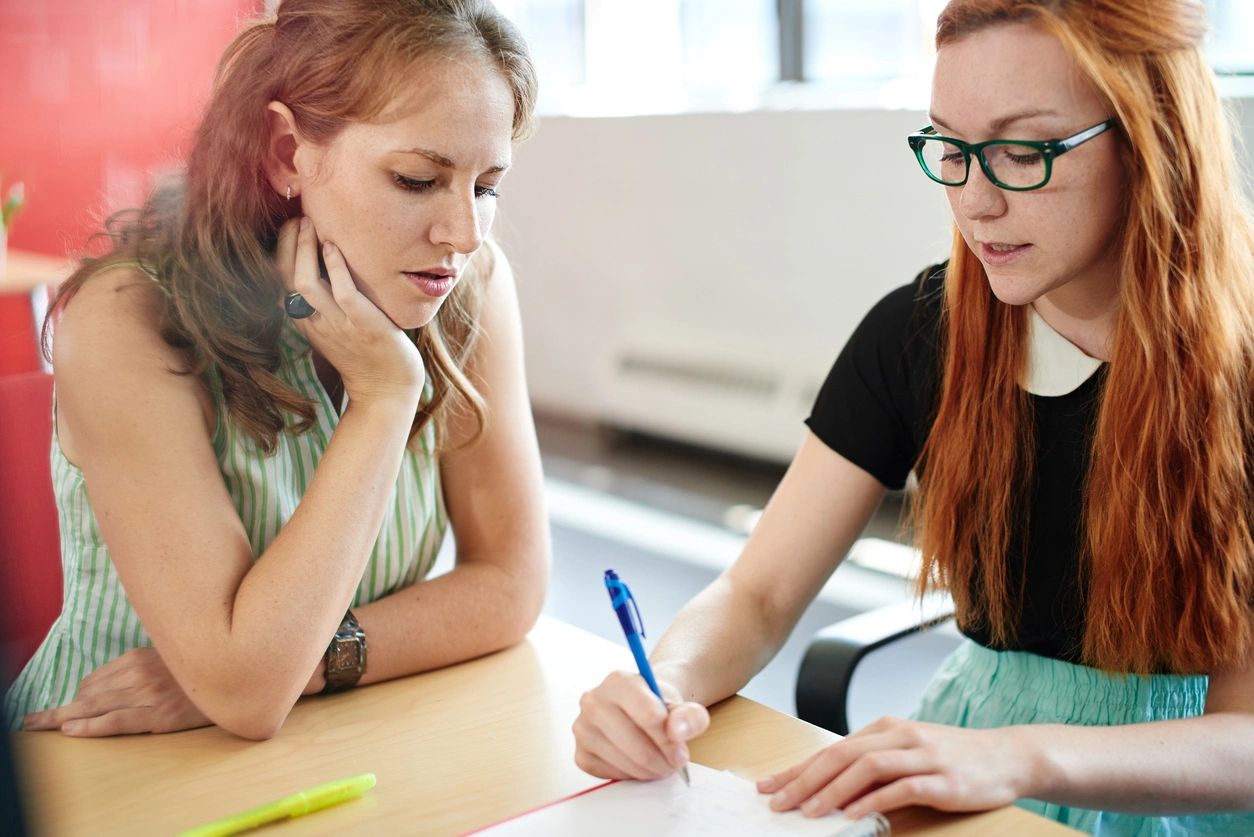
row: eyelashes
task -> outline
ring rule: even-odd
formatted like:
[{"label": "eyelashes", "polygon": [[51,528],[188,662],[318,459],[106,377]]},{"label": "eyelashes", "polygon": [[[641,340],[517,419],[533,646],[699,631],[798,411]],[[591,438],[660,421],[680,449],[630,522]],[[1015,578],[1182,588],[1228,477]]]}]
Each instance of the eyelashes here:
[{"label": "eyelashes", "polygon": [[[420,180],[393,173],[393,180],[399,187],[407,191],[421,194],[432,190],[436,185],[436,180]],[[487,197],[496,198],[500,196],[499,192],[493,187],[475,185],[475,197],[480,198]]]},{"label": "eyelashes", "polygon": [[406,191],[419,192],[429,191],[434,185],[434,180],[418,180],[406,177],[399,174],[393,174],[393,178],[397,185]]}]

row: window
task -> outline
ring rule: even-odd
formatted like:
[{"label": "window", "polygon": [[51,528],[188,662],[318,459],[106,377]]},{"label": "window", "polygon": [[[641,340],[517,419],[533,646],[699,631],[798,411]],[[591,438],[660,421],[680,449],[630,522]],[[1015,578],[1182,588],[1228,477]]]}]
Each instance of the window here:
[{"label": "window", "polygon": [[585,9],[583,0],[494,0],[494,4],[521,29],[528,41],[541,84],[541,90],[577,87],[586,81]]},{"label": "window", "polygon": [[1254,3],[1249,0],[1207,0],[1210,28],[1206,51],[1217,73],[1236,75],[1254,75]]},{"label": "window", "polygon": [[686,86],[700,90],[711,90],[728,86],[761,89],[779,80],[779,62],[778,13],[776,0],[685,0],[680,4],[681,46],[683,54],[683,81]]},{"label": "window", "polygon": [[931,35],[936,13],[928,20],[918,0],[806,0],[802,19],[803,31],[803,79],[807,81],[828,82],[838,80],[858,82],[885,81],[904,76],[926,76],[931,62]]},{"label": "window", "polygon": [[[925,107],[934,52],[932,44],[936,18],[947,0],[493,0],[520,27],[531,45],[541,83],[539,112],[581,115],[622,115],[699,110],[741,110],[773,106],[860,106]],[[1206,0],[1211,28],[1206,49],[1214,68],[1221,74],[1254,75],[1254,0]]]},{"label": "window", "polygon": [[602,114],[656,113],[691,109],[703,106],[721,110],[734,106],[730,99],[749,91],[755,103],[763,90],[778,81],[777,0],[494,0],[498,8],[518,25],[530,42],[541,85],[539,107],[541,113]]}]

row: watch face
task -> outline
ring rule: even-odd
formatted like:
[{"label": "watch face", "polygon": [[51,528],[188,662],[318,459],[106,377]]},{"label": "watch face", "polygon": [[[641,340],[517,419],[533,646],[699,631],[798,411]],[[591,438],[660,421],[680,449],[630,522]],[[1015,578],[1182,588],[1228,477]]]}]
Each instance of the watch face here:
[{"label": "watch face", "polygon": [[339,671],[356,669],[359,664],[357,649],[357,642],[353,640],[337,640],[334,644],[334,650],[328,661],[328,669]]}]

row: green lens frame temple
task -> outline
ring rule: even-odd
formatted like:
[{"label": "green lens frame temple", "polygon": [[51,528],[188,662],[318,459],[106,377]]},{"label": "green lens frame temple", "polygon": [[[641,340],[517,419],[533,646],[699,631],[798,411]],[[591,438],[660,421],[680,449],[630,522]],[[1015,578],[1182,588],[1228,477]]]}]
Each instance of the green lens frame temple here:
[{"label": "green lens frame temple", "polygon": [[[997,187],[1011,191],[1031,191],[1044,187],[1052,175],[1052,163],[1054,159],[1108,130],[1118,126],[1118,120],[1111,118],[1065,138],[1040,141],[995,139],[973,144],[938,134],[933,126],[928,126],[907,136],[907,140],[925,174],[932,180],[946,186],[963,186],[969,178],[971,157],[975,156],[987,178]],[[1031,147],[1041,153],[1045,163],[1045,174],[1041,183],[1025,187],[1005,184],[993,175],[984,156],[984,149],[995,145],[1010,145]],[[931,172],[923,158],[923,150],[927,140],[943,140],[957,147],[963,153],[966,166],[966,174],[961,181],[945,181]]]}]

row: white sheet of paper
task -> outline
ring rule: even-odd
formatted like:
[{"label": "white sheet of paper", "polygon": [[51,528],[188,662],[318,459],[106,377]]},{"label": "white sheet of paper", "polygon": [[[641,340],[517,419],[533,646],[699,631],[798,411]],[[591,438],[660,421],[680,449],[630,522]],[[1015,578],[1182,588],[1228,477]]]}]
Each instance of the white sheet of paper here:
[{"label": "white sheet of paper", "polygon": [[662,837],[669,835],[688,837],[728,837],[732,835],[754,835],[758,837],[875,837],[889,832],[872,820],[852,821],[835,813],[818,819],[804,817],[799,811],[775,812],[769,809],[768,796],[758,792],[754,783],[729,773],[693,763],[689,766],[692,784],[689,789],[678,775],[651,782],[622,781],[519,817],[482,832],[497,837],[512,835],[542,835],[580,837]]}]

